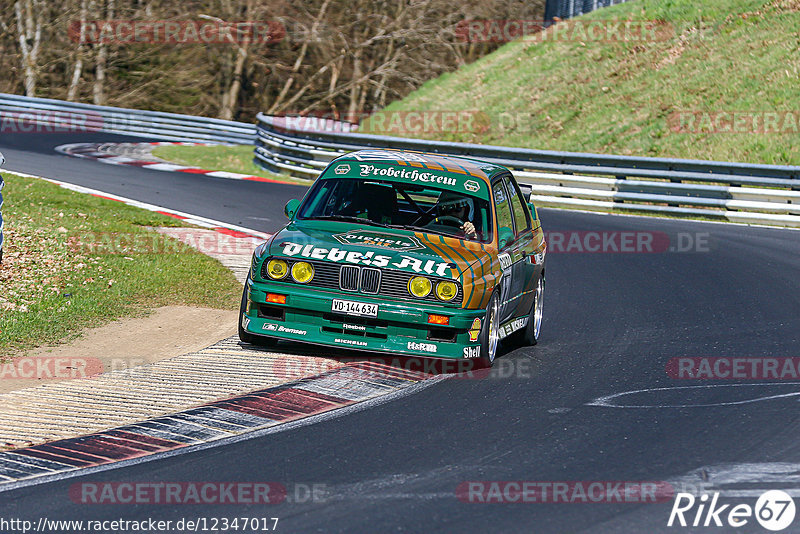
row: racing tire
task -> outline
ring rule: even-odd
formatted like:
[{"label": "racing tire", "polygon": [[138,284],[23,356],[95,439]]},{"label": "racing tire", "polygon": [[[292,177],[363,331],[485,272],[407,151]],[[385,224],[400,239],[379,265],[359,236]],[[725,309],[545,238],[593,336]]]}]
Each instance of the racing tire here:
[{"label": "racing tire", "polygon": [[479,359],[479,367],[488,368],[492,366],[497,354],[500,340],[500,334],[499,330],[500,324],[500,299],[498,293],[494,292],[486,308],[486,313],[480,339],[481,345],[481,355]]},{"label": "racing tire", "polygon": [[243,293],[238,318],[238,335],[241,342],[259,346],[274,346],[278,343],[274,338],[264,337],[249,333],[243,328],[242,321],[247,305],[247,286],[246,284]]},{"label": "racing tire", "polygon": [[533,346],[537,344],[539,339],[543,315],[543,300],[545,285],[545,278],[543,274],[538,278],[534,299],[529,316],[528,322],[525,328],[518,332],[517,338],[515,340],[520,346]]}]

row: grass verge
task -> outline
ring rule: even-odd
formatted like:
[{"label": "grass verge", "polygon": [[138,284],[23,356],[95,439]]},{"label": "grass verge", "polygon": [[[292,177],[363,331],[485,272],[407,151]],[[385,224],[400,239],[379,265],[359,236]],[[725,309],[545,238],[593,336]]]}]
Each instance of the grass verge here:
[{"label": "grass verge", "polygon": [[[183,226],[178,220],[122,204],[66,190],[44,181],[3,173],[6,183],[4,191],[5,252],[0,274],[0,360],[36,346],[67,341],[78,336],[83,329],[102,325],[124,316],[141,316],[154,307],[177,304],[230,310],[238,305],[241,289],[231,272],[215,260],[150,229],[159,226]],[[103,243],[121,245],[101,247]]]},{"label": "grass verge", "polygon": [[[594,40],[574,30],[544,41],[514,41],[476,62],[430,81],[402,100],[391,104],[370,123],[360,127],[361,132],[551,150],[800,165],[800,146],[797,141],[800,112],[800,39],[800,2],[796,0],[715,0],[709,3],[692,0],[636,0],[592,12],[572,21],[610,20],[657,21],[656,39]],[[441,112],[465,112],[467,120],[410,131],[403,119],[405,112],[429,112],[432,117]],[[716,133],[717,119],[732,121],[722,113],[739,113],[744,122],[731,125],[730,133]],[[751,118],[766,120],[765,113],[778,113],[777,127],[768,123],[752,124]],[[693,124],[689,112],[698,112]]]}]

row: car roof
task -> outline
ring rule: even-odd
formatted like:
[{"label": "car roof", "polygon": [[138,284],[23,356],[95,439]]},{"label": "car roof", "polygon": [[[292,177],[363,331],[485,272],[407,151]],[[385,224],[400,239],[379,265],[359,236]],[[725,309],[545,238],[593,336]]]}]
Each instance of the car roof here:
[{"label": "car roof", "polygon": [[349,153],[335,159],[332,163],[339,163],[349,161],[360,163],[367,163],[388,165],[402,167],[414,167],[435,170],[456,176],[470,176],[481,179],[488,184],[494,175],[503,172],[508,172],[508,169],[502,166],[470,158],[430,153],[401,150],[381,149],[369,149]]}]

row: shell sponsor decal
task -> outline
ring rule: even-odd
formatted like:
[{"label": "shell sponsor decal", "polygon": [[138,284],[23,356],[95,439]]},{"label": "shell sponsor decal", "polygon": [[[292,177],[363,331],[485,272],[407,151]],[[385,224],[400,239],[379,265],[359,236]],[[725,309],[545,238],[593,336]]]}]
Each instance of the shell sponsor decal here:
[{"label": "shell sponsor decal", "polygon": [[348,245],[360,245],[377,247],[403,251],[409,251],[423,248],[423,246],[417,238],[413,236],[398,235],[371,230],[357,230],[334,235],[333,236],[338,242]]},{"label": "shell sponsor decal", "polygon": [[470,342],[477,342],[481,329],[482,322],[480,318],[475,318],[473,321],[469,331],[468,332]]},{"label": "shell sponsor decal", "polygon": [[332,261],[338,263],[347,263],[370,266],[380,268],[392,267],[403,270],[407,270],[442,277],[448,277],[452,264],[448,262],[442,262],[431,259],[427,260],[404,255],[398,257],[376,254],[374,250],[365,252],[343,249],[318,247],[291,242],[281,243],[283,256],[292,257],[299,256],[312,259]]},{"label": "shell sponsor decal", "polygon": [[468,347],[464,347],[462,351],[463,358],[468,359],[472,359],[480,357],[480,346],[470,346]]}]

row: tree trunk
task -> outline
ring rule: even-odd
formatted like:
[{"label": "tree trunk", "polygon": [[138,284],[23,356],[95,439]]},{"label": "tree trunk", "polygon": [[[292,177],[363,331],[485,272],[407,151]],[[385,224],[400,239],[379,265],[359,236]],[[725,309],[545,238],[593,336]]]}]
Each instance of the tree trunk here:
[{"label": "tree trunk", "polygon": [[[104,44],[100,44],[98,52],[95,70],[95,81],[93,89],[93,101],[95,105],[105,105],[106,101],[105,86],[106,75],[108,55],[108,47]],[[114,19],[115,7],[115,0],[107,0],[107,15],[109,20]]]},{"label": "tree trunk", "polygon": [[74,101],[76,100],[79,83],[82,75],[84,59],[84,51],[85,31],[84,24],[87,18],[87,0],[81,0],[80,20],[81,24],[81,30],[79,40],[76,51],[76,60],[67,96],[67,101]]},{"label": "tree trunk", "polygon": [[24,73],[24,84],[26,96],[35,97],[38,69],[37,62],[40,48],[42,31],[41,12],[42,6],[35,0],[26,0],[24,6],[20,0],[15,3],[15,11],[17,22],[18,38],[21,50],[22,66]]}]

